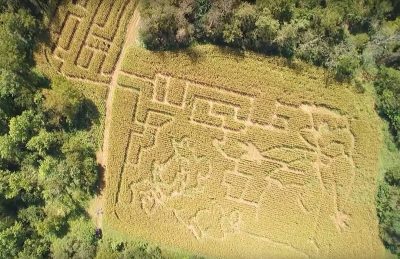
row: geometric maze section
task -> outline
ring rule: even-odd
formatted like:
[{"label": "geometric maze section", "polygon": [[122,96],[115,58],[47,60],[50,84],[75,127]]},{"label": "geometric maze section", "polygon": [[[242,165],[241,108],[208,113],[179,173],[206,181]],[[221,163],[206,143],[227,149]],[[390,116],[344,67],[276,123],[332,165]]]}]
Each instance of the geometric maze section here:
[{"label": "geometric maze section", "polygon": [[51,35],[54,46],[47,52],[47,57],[52,66],[67,77],[77,79],[82,79],[94,82],[105,83],[109,83],[120,53],[125,35],[125,29],[136,5],[136,1],[126,0],[117,0],[113,1],[103,0],[76,0],[74,1],[65,1],[66,3],[60,5],[55,15],[52,20],[51,29]]},{"label": "geometric maze section", "polygon": [[[125,71],[119,74],[112,116],[110,158],[108,166],[110,177],[108,214],[115,218],[121,225],[127,225],[134,233],[157,242],[168,243],[171,237],[163,237],[163,232],[181,237],[172,244],[191,250],[207,251],[207,246],[218,244],[217,250],[226,251],[222,255],[240,256],[240,254],[230,251],[233,241],[255,242],[262,246],[285,250],[290,256],[305,257],[323,255],[320,243],[324,242],[318,232],[322,224],[321,218],[329,218],[328,229],[338,234],[349,228],[351,221],[345,210],[355,179],[355,163],[353,159],[355,140],[348,117],[325,107],[307,103],[296,105],[281,102],[279,98],[264,100],[265,95],[223,88],[216,85],[198,83],[181,77],[159,73],[149,77]],[[265,112],[261,122],[259,113],[255,113],[256,106]],[[214,247],[210,254],[216,256]]]},{"label": "geometric maze section", "polygon": [[370,137],[377,135],[376,125],[372,124],[374,111],[367,105],[370,101],[341,87],[336,89],[323,88],[323,82],[279,66],[273,61],[252,56],[239,57],[209,46],[194,47],[195,57],[189,53],[170,52],[154,53],[135,47],[128,49],[122,63],[118,63],[128,24],[138,3],[130,0],[66,0],[59,6],[51,24],[52,48],[46,51],[47,60],[58,72],[69,78],[108,85],[113,81],[115,92],[112,102],[110,134],[107,154],[106,224],[115,230],[163,245],[177,247],[208,256],[231,258],[289,257],[381,257],[374,200],[379,140]]}]

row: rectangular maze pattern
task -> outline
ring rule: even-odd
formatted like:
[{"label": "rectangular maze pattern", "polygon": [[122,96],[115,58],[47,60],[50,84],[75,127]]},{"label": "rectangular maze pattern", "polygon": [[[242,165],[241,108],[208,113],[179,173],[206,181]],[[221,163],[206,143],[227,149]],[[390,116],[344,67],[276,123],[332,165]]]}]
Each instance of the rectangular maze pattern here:
[{"label": "rectangular maze pattern", "polygon": [[[107,199],[106,212],[108,224],[125,232],[158,243],[206,253],[211,256],[257,258],[270,256],[272,250],[277,255],[290,258],[330,257],[348,250],[349,242],[364,238],[370,234],[368,222],[375,220],[368,207],[373,195],[359,186],[371,186],[377,154],[366,139],[376,128],[368,124],[368,107],[352,105],[360,98],[339,90],[323,89],[307,76],[297,75],[285,68],[285,80],[276,64],[260,58],[237,57],[210,47],[195,47],[199,52],[198,60],[194,61],[187,53],[155,53],[135,47],[120,57],[127,27],[138,1],[126,0],[64,0],[53,19],[51,29],[53,47],[45,53],[49,62],[58,72],[69,78],[109,86],[108,116],[111,120],[107,142]],[[360,242],[351,243],[359,249],[354,251],[353,258],[365,251],[374,255],[372,240],[370,248],[360,247]],[[367,198],[360,203],[354,196]],[[344,104],[336,94],[347,100]],[[252,253],[243,257],[243,251]]]},{"label": "rectangular maze pattern", "polygon": [[136,1],[126,0],[118,0],[114,1],[100,0],[86,0],[84,1],[78,1],[74,4],[69,2],[61,5],[53,20],[51,31],[54,47],[47,55],[50,62],[59,72],[70,78],[78,79],[107,84],[111,82],[111,76],[117,62],[122,46],[125,35],[125,30],[131,16],[136,5]]},{"label": "rectangular maze pattern", "polygon": [[[314,232],[325,212],[337,216],[343,220],[349,220],[344,211],[352,189],[355,175],[355,163],[353,157],[355,145],[355,137],[351,129],[349,118],[329,108],[308,104],[292,105],[275,100],[272,106],[270,101],[263,103],[269,106],[265,123],[261,123],[253,108],[263,102],[262,97],[248,92],[232,91],[216,86],[198,83],[193,81],[164,74],[156,74],[151,78],[128,72],[120,72],[118,80],[117,97],[120,102],[114,103],[114,110],[119,111],[113,117],[113,133],[119,136],[119,150],[110,152],[124,153],[109,166],[120,173],[113,176],[113,205],[116,218],[128,225],[133,216],[149,221],[171,212],[175,220],[184,226],[195,240],[225,240],[238,233],[260,241],[264,240],[306,256],[321,252],[315,242],[297,243],[298,237],[302,236],[301,240],[315,240]],[[312,226],[292,237],[288,233],[297,228],[297,221]],[[341,231],[346,228],[347,221],[331,223]],[[271,219],[275,222],[285,222],[270,225]]]}]

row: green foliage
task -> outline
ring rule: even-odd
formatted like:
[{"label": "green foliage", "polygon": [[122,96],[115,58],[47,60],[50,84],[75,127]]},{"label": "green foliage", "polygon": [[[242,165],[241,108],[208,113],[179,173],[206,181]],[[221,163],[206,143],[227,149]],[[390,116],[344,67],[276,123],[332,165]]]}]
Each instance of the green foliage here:
[{"label": "green foliage", "polygon": [[57,0],[20,0],[12,1],[4,0],[0,0],[0,9],[1,11],[5,11],[8,9],[13,9],[15,10],[20,9],[24,9],[28,10],[36,15],[36,16],[40,14],[47,13],[48,9],[52,6],[54,6],[57,2]]},{"label": "green foliage", "polygon": [[352,50],[342,53],[336,55],[338,56],[333,56],[333,61],[331,65],[330,69],[332,69],[336,79],[339,81],[343,82],[344,81],[348,81],[354,78],[357,72],[360,67],[360,59],[356,51]]},{"label": "green foliage", "polygon": [[52,154],[55,150],[62,140],[61,138],[60,140],[60,134],[52,132],[49,132],[44,129],[41,129],[38,134],[32,137],[27,143],[27,149],[32,152],[36,152],[40,157],[45,157],[47,153],[48,154]]},{"label": "green foliage", "polygon": [[236,10],[230,22],[226,24],[223,33],[224,41],[228,44],[239,47],[251,46],[254,36],[253,34],[256,27],[257,15],[257,11],[255,6],[247,3],[242,3]]},{"label": "green foliage", "polygon": [[396,186],[400,186],[400,165],[396,166],[398,167],[394,167],[387,171],[385,175],[385,180],[389,185]]},{"label": "green foliage", "polygon": [[143,242],[136,242],[123,240],[120,238],[107,238],[103,239],[99,245],[98,258],[113,258],[142,259],[142,258],[149,259],[158,259],[167,258],[163,254],[161,249],[157,246],[153,246]]},{"label": "green foliage", "polygon": [[375,82],[375,86],[378,96],[378,108],[383,115],[387,117],[389,121],[394,133],[398,144],[400,141],[400,91],[400,71],[390,68],[382,67],[379,72],[377,78]]},{"label": "green foliage", "polygon": [[0,51],[1,55],[0,64],[0,70],[8,70],[14,72],[20,73],[29,69],[29,67],[33,64],[32,53],[35,47],[35,40],[38,30],[39,24],[35,18],[26,11],[21,9],[16,12],[5,12],[0,15]]},{"label": "green foliage", "polygon": [[[195,6],[194,1],[185,1],[179,4],[169,0],[158,0],[156,1],[143,1],[142,6],[142,12],[146,18],[145,18],[142,26],[141,35],[143,41],[146,46],[151,49],[159,49],[164,50],[179,47],[187,46],[192,40],[192,35],[194,32],[194,27],[188,20],[188,13],[192,13]],[[203,11],[201,7],[198,11]]]},{"label": "green foliage", "polygon": [[[336,79],[340,81],[351,81],[355,79],[360,67],[368,67],[363,62],[372,63],[367,59],[361,59],[360,55],[371,41],[383,53],[374,53],[373,64],[380,54],[382,62],[394,62],[400,65],[400,54],[390,55],[383,55],[388,46],[382,46],[390,41],[390,49],[398,49],[399,36],[393,37],[398,31],[400,22],[392,21],[382,23],[390,13],[396,13],[390,0],[380,1],[376,0],[360,2],[350,1],[326,1],[304,0],[297,1],[273,0],[244,1],[236,0],[221,1],[189,0],[182,1],[162,0],[145,2],[142,6],[143,25],[141,33],[142,40],[148,48],[162,50],[187,46],[196,41],[203,42],[210,42],[231,46],[242,49],[249,49],[269,54],[278,54],[290,59],[299,58],[311,63],[329,68]],[[380,32],[381,27],[386,29]]]},{"label": "green foliage", "polygon": [[82,93],[75,89],[71,87],[69,83],[65,80],[57,80],[51,89],[46,89],[43,91],[44,99],[43,105],[44,109],[50,116],[49,118],[52,123],[56,126],[66,125],[71,126],[76,125],[77,120],[79,115],[83,108],[84,101],[84,97]]},{"label": "green foliage", "polygon": [[52,257],[57,258],[80,258],[85,259],[94,258],[96,254],[96,250],[97,242],[94,230],[94,226],[88,219],[80,218],[70,222],[68,234],[61,238],[56,240],[52,245],[51,249],[52,253]]},{"label": "green foliage", "polygon": [[19,252],[19,247],[23,241],[24,237],[24,233],[22,224],[18,223],[16,223],[16,224],[0,232],[0,258],[16,258]]},{"label": "green foliage", "polygon": [[34,92],[35,88],[34,84],[38,82],[38,77],[31,72],[31,68],[33,64],[32,52],[35,48],[37,35],[40,28],[38,21],[26,10],[20,9],[14,12],[12,11],[5,11],[0,13],[0,106],[0,134],[3,134],[7,128],[7,121],[13,116],[18,114],[33,104],[34,100]]},{"label": "green foliage", "polygon": [[255,23],[254,37],[257,39],[255,43],[257,48],[262,49],[260,48],[265,48],[274,49],[274,41],[278,34],[280,26],[279,21],[273,18],[271,11],[267,8],[263,8],[259,14]]},{"label": "green foliage", "polygon": [[280,23],[289,22],[293,16],[295,11],[295,1],[291,0],[287,1],[288,0],[256,0],[256,5],[262,8],[269,8],[272,12],[275,18],[275,19],[279,20]]},{"label": "green foliage", "polygon": [[378,192],[377,201],[378,203],[377,208],[377,212],[379,217],[380,223],[380,235],[383,241],[388,248],[394,253],[400,256],[400,166],[397,166],[388,170],[385,175],[385,180],[380,186]]},{"label": "green foliage", "polygon": [[[51,244],[56,240],[66,248],[71,245],[70,250],[79,257],[84,258],[86,253],[95,254],[95,241],[85,238],[94,233],[94,227],[88,224],[75,226],[74,220],[80,218],[87,201],[94,192],[97,178],[97,164],[95,158],[95,151],[97,147],[93,142],[91,134],[92,117],[86,110],[94,111],[87,100],[65,80],[58,79],[51,83],[49,88],[45,89],[49,84],[44,78],[33,70],[33,55],[42,25],[39,19],[40,7],[46,8],[48,1],[0,1],[0,77],[0,258],[49,258]],[[68,231],[68,222],[72,222],[71,229],[74,233]],[[59,254],[63,255],[61,247]]]},{"label": "green foliage", "polygon": [[130,247],[124,250],[124,258],[134,259],[138,258],[149,259],[160,259],[164,258],[161,251],[159,247],[152,247],[146,244],[142,244],[135,247]]}]

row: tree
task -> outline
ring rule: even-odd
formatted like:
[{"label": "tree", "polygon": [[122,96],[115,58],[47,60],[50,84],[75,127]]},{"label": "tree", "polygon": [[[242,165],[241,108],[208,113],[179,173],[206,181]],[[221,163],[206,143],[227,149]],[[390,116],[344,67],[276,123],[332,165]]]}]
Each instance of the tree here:
[{"label": "tree", "polygon": [[400,186],[400,165],[390,168],[385,174],[385,181],[389,184],[393,186]]},{"label": "tree", "polygon": [[[0,13],[0,80],[0,125],[3,126],[2,129],[7,129],[6,125],[11,116],[17,115],[24,109],[31,107],[33,104],[33,98],[35,89],[34,84],[36,80],[32,74],[31,69],[33,62],[32,54],[35,47],[35,42],[39,26],[37,20],[25,10],[19,10],[15,12],[7,11]],[[5,133],[1,129],[0,133]]]},{"label": "tree", "polygon": [[191,42],[194,29],[193,25],[187,20],[187,16],[192,12],[194,1],[183,1],[180,6],[174,5],[172,1],[166,0],[158,0],[156,1],[144,1],[141,8],[143,15],[142,29],[140,31],[141,38],[146,46],[151,49],[159,49],[164,50],[178,47],[187,46]]},{"label": "tree", "polygon": [[70,222],[69,225],[70,229],[67,235],[62,238],[58,239],[53,243],[51,249],[53,258],[74,258],[79,259],[94,258],[96,253],[96,246],[95,227],[89,219],[80,218]]},{"label": "tree", "polygon": [[40,0],[0,1],[0,170],[0,258],[47,258],[50,254],[50,246],[54,239],[64,236],[67,232],[67,222],[81,216],[83,207],[93,192],[97,176],[97,166],[95,158],[95,148],[90,129],[91,123],[82,124],[81,120],[91,119],[83,110],[89,106],[83,95],[64,79],[56,78],[48,89],[42,90],[49,84],[33,68],[33,54],[38,38],[38,32],[41,27],[40,17],[34,9],[40,8],[40,3],[48,3]]},{"label": "tree", "polygon": [[288,23],[293,18],[295,6],[295,1],[291,0],[257,0],[256,2],[258,7],[265,8],[269,8],[274,18],[278,20],[281,23]]},{"label": "tree", "polygon": [[73,126],[77,119],[78,114],[82,111],[84,101],[84,97],[81,92],[71,87],[70,83],[64,79],[60,79],[52,84],[52,89],[44,89],[43,92],[44,99],[43,104],[44,111],[49,114],[49,118],[52,123],[57,126],[67,125],[68,126]]},{"label": "tree", "polygon": [[266,49],[271,49],[278,34],[280,26],[279,21],[273,18],[271,11],[267,8],[263,8],[261,12],[258,15],[257,21],[255,23],[255,33],[254,31],[255,40],[254,38],[256,48],[264,50]]},{"label": "tree", "polygon": [[400,101],[400,71],[396,70],[392,68],[381,67],[376,80],[374,84],[377,91],[378,97],[378,107],[380,111],[383,115],[387,117],[394,132],[398,143],[400,140]]},{"label": "tree", "polygon": [[399,180],[400,170],[400,166],[398,165],[388,170],[385,174],[385,180],[380,186],[378,191],[377,200],[377,212],[379,217],[380,225],[380,234],[381,238],[387,247],[395,254],[400,255],[400,189]]},{"label": "tree", "polygon": [[243,3],[236,9],[232,18],[230,22],[226,23],[223,33],[224,40],[225,42],[234,46],[244,48],[251,45],[254,38],[254,31],[256,27],[257,16],[257,12],[255,6],[247,3]]},{"label": "tree", "polygon": [[290,59],[294,57],[296,49],[297,43],[298,28],[296,24],[294,23],[287,23],[285,22],[282,26],[280,30],[278,32],[275,42],[277,45],[281,54],[285,57]]},{"label": "tree", "polygon": [[28,142],[26,146],[28,150],[38,153],[39,156],[44,157],[48,154],[55,154],[56,150],[56,148],[61,142],[62,141],[61,136],[59,133],[49,132],[45,129],[41,129],[37,135],[31,138]]},{"label": "tree", "polygon": [[27,141],[36,134],[43,125],[42,117],[31,110],[27,110],[20,115],[12,118],[9,123],[9,131],[7,135],[0,136],[0,158],[9,162],[16,163],[21,163],[26,151],[25,146]]},{"label": "tree", "polygon": [[19,223],[17,223],[12,226],[0,232],[0,258],[16,258],[19,252],[19,248],[23,243],[24,238],[25,234],[23,230],[23,226]]},{"label": "tree", "polygon": [[30,69],[33,64],[32,54],[35,47],[35,39],[38,32],[39,25],[36,19],[26,11],[24,9],[20,9],[16,12],[6,12],[0,14],[0,51],[1,55],[0,64],[0,70],[6,70],[21,74],[22,73]]}]

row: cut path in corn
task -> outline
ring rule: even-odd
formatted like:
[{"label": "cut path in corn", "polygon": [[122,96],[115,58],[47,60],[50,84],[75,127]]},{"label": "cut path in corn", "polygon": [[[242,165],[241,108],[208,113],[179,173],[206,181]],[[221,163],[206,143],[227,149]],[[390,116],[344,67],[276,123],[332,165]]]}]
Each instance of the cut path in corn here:
[{"label": "cut path in corn", "polygon": [[104,204],[105,201],[103,192],[106,185],[106,179],[105,175],[107,172],[107,167],[108,151],[110,135],[110,128],[112,112],[112,105],[114,97],[115,90],[117,86],[118,75],[121,71],[123,57],[124,57],[129,46],[136,43],[138,38],[139,24],[140,20],[140,16],[138,8],[136,8],[126,30],[126,35],[122,49],[117,62],[113,73],[111,82],[108,87],[108,90],[106,104],[106,113],[105,120],[104,139],[101,151],[97,153],[97,160],[103,169],[99,178],[102,179],[103,182],[100,187],[100,191],[98,195],[90,202],[89,209],[89,213],[98,228],[102,228],[103,224]]}]

